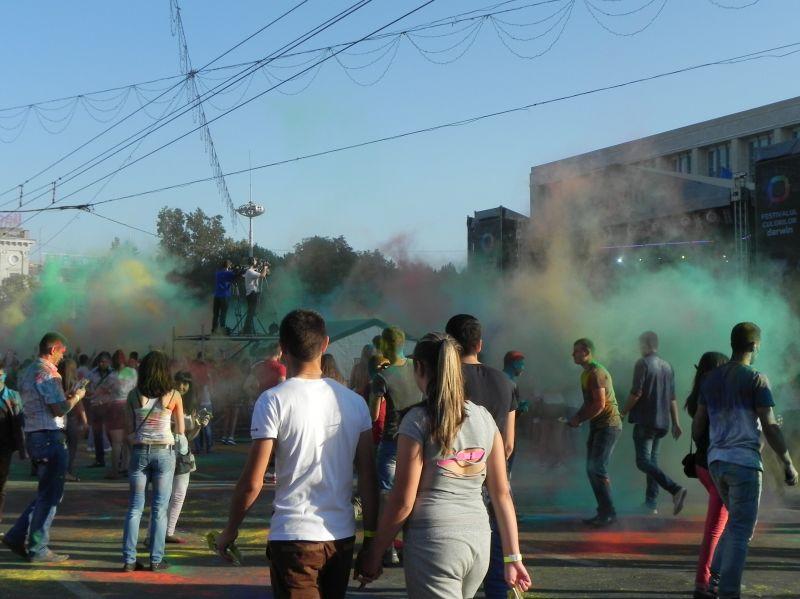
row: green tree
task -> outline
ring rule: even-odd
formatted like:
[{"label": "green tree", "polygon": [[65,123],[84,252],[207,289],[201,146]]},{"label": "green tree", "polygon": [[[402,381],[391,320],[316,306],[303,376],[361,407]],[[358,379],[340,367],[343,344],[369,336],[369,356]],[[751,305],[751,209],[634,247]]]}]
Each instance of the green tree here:
[{"label": "green tree", "polygon": [[305,290],[313,300],[317,301],[330,294],[346,280],[357,260],[357,254],[342,236],[334,238],[315,236],[303,240],[295,246],[294,251],[289,258],[289,265],[296,273]]}]

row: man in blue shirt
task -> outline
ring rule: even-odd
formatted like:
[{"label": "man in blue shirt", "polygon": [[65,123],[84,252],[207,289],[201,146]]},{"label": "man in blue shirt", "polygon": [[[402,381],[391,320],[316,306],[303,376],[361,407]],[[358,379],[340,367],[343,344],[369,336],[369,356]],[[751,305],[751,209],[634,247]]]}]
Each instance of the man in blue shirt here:
[{"label": "man in blue shirt", "polygon": [[639,336],[639,344],[642,357],[635,364],[631,392],[620,416],[629,415],[629,422],[634,423],[633,438],[635,447],[637,468],[646,474],[645,510],[652,514],[657,514],[657,499],[660,486],[673,496],[673,514],[677,515],[683,508],[687,492],[685,488],[673,481],[658,465],[659,443],[671,427],[673,438],[677,440],[681,435],[675,391],[674,373],[670,364],[658,355],[658,335],[652,331],[647,331]]},{"label": "man in blue shirt", "polygon": [[701,388],[697,411],[693,420],[692,431],[695,440],[700,442],[708,425],[710,439],[708,462],[713,480],[728,511],[729,517],[713,558],[711,570],[720,576],[718,597],[722,599],[739,598],[742,575],[749,545],[756,523],[761,492],[763,467],[760,450],[760,435],[762,431],[768,443],[783,464],[786,484],[792,486],[798,483],[798,474],[793,464],[782,433],[773,413],[774,402],[767,378],[751,366],[760,348],[761,332],[758,326],[750,322],[736,324],[731,333],[731,345],[733,352],[731,361],[708,374]]},{"label": "man in blue shirt", "polygon": [[237,275],[233,270],[233,263],[229,260],[225,260],[221,269],[216,272],[215,277],[215,287],[213,305],[212,334],[227,333],[226,319],[229,302],[232,293],[232,284]]}]

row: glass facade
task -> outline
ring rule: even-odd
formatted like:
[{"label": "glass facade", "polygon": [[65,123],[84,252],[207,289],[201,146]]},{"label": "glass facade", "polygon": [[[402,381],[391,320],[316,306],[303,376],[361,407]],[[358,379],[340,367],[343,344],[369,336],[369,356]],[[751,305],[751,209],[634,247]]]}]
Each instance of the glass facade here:
[{"label": "glass facade", "polygon": [[722,178],[732,178],[732,174],[730,160],[730,143],[726,142],[709,148],[707,150],[708,176]]},{"label": "glass facade", "polygon": [[757,157],[757,149],[772,145],[773,141],[773,136],[771,132],[769,132],[750,138],[747,143],[748,151],[748,172],[752,178],[755,172],[755,164]]},{"label": "glass facade", "polygon": [[672,157],[672,170],[676,172],[688,174],[692,173],[692,167],[691,152],[689,151],[677,154]]}]

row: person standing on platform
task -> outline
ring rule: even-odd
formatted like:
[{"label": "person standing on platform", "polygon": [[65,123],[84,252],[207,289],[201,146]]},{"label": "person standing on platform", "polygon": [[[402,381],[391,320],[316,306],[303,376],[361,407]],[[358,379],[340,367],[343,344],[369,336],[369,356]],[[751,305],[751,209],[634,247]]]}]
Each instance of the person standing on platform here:
[{"label": "person standing on platform", "polygon": [[221,266],[220,270],[215,273],[215,285],[213,301],[212,330],[212,334],[228,334],[227,321],[227,313],[232,292],[232,285],[238,275],[233,270],[233,263],[229,260],[225,260]]}]

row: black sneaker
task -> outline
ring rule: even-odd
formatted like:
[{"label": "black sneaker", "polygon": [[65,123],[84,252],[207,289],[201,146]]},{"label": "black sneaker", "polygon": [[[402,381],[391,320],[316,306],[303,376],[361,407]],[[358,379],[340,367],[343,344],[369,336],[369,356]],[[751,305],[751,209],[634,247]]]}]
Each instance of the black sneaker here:
[{"label": "black sneaker", "polygon": [[29,555],[24,545],[25,544],[20,544],[14,543],[9,540],[4,536],[2,539],[2,543],[11,551],[15,554],[23,559],[27,560],[29,559]]},{"label": "black sneaker", "polygon": [[160,561],[162,562],[155,563],[151,563],[150,570],[154,572],[158,571],[167,570],[169,567],[169,563],[164,560]]},{"label": "black sneaker", "polygon": [[137,560],[136,562],[130,563],[124,563],[122,570],[124,572],[143,571],[145,568],[143,564]]},{"label": "black sneaker", "polygon": [[674,505],[673,514],[678,515],[683,509],[687,494],[687,490],[682,487],[673,496],[673,507]]},{"label": "black sneaker", "polygon": [[598,513],[594,517],[582,519],[581,522],[587,525],[595,525],[601,517]]},{"label": "black sneaker", "polygon": [[718,595],[709,591],[700,590],[696,589],[693,595],[693,599],[717,599]]},{"label": "black sneaker", "polygon": [[617,519],[616,515],[606,515],[604,516],[599,516],[591,522],[590,521],[589,525],[597,528],[601,528],[609,526],[616,523]]}]

